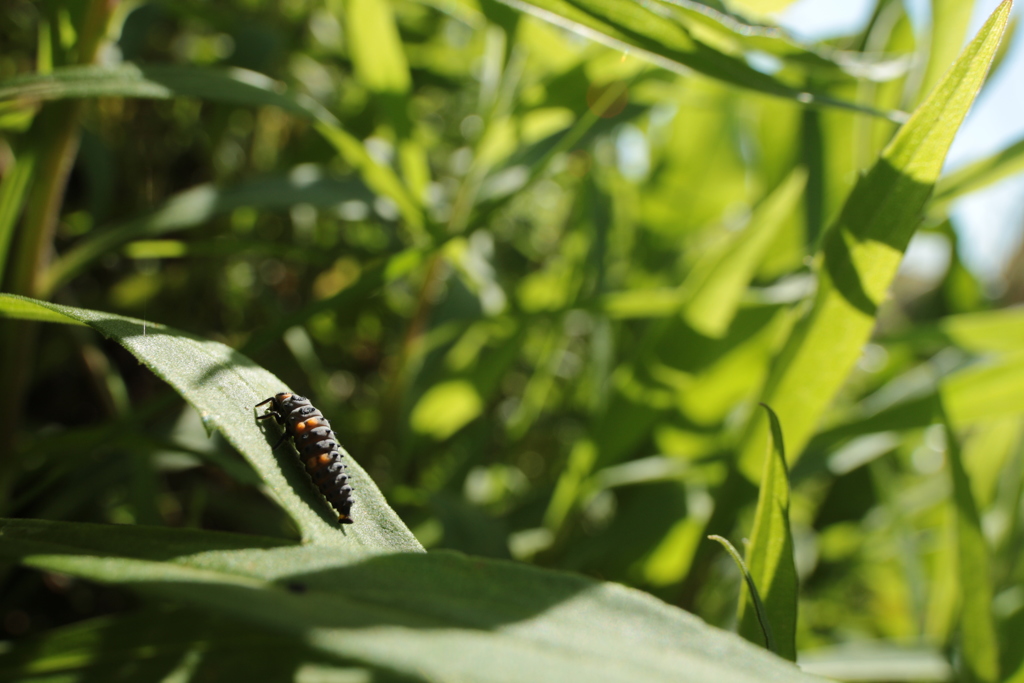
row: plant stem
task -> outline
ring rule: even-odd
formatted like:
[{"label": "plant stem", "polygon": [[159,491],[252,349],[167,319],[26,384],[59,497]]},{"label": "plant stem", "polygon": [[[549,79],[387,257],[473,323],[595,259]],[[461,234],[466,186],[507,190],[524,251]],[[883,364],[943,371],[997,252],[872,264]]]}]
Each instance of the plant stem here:
[{"label": "plant stem", "polygon": [[[29,143],[37,160],[28,195],[17,246],[13,251],[8,291],[33,297],[40,295],[53,254],[53,242],[60,215],[66,185],[77,154],[80,137],[79,122],[83,106],[79,100],[46,105],[33,123]],[[14,445],[22,423],[22,413],[33,361],[37,328],[35,323],[9,321],[0,330],[0,380],[5,386],[0,395],[0,512],[5,510],[17,468]],[[93,64],[106,33],[108,23],[118,0],[92,0],[85,14],[77,43],[78,63]]]}]

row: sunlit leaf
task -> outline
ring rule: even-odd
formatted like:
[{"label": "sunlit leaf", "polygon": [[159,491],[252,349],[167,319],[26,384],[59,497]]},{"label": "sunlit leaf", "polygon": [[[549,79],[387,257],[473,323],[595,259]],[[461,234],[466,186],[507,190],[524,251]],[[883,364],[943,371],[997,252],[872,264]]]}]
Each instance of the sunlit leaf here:
[{"label": "sunlit leaf", "polygon": [[567,681],[717,681],[748,683],[768,679],[782,682],[818,680],[756,647],[640,592],[576,575],[449,553],[401,553],[359,558],[336,546],[280,546],[247,536],[171,529],[7,520],[0,522],[0,555],[24,564],[106,583],[121,584],[145,593],[251,623],[296,639],[323,654],[404,675],[440,679]]},{"label": "sunlit leaf", "polygon": [[33,306],[54,316],[62,315],[85,324],[120,344],[171,386],[197,410],[208,430],[217,429],[250,463],[259,474],[276,500],[296,522],[308,542],[345,548],[355,554],[419,550],[419,545],[388,505],[373,482],[349,455],[349,470],[359,492],[353,516],[360,521],[343,531],[336,524],[336,516],[312,485],[291,448],[282,448],[273,453],[271,446],[277,439],[277,431],[257,423],[254,405],[266,398],[287,389],[283,382],[236,351],[218,342],[200,339],[157,323],[101,312],[69,307],[10,295],[0,295],[0,303],[8,313],[26,317],[23,312]]},{"label": "sunlit leaf", "polygon": [[[786,429],[791,459],[798,459],[824,411],[853,368],[874,325],[876,313],[896,273],[905,248],[920,221],[925,203],[941,170],[945,156],[957,130],[986,75],[1006,25],[1010,4],[1006,1],[1000,5],[939,86],[903,126],[867,175],[862,177],[847,200],[838,221],[827,231],[819,257],[820,279],[816,301],[783,350],[761,399],[773,406]],[[758,444],[763,442],[768,427],[762,418],[748,436],[743,449],[742,465],[748,477],[755,478],[761,459]]]},{"label": "sunlit leaf", "polygon": [[410,418],[412,428],[417,432],[429,435],[438,440],[446,439],[474,419],[479,416],[483,408],[481,397],[472,384],[464,380],[453,380],[431,386],[413,408]]},{"label": "sunlit leaf", "polygon": [[745,54],[755,50],[831,70],[837,75],[843,72],[836,63],[792,43],[780,31],[747,25],[707,8],[687,3],[656,2],[641,4],[616,0],[501,0],[511,6],[615,48],[644,56],[660,66],[677,71],[689,69],[733,85],[806,103],[813,102],[869,111],[863,107],[797,88],[748,65]]},{"label": "sunlit leaf", "polygon": [[1024,171],[1024,140],[1020,140],[1002,151],[972,163],[942,177],[936,185],[935,192],[929,204],[930,211],[937,214],[944,214],[952,201],[959,197],[997,182],[1002,179]]},{"label": "sunlit leaf", "polygon": [[405,57],[390,2],[386,0],[349,0],[345,5],[345,15],[350,54],[357,77],[369,90],[380,93],[402,94],[408,91],[411,83],[408,64]]},{"label": "sunlit leaf", "polygon": [[[768,455],[765,459],[758,500],[750,541],[746,549],[746,561],[752,578],[761,593],[766,618],[771,625],[775,641],[775,653],[794,662],[796,658],[796,632],[798,587],[794,556],[793,540],[789,522],[789,484],[782,430],[773,411],[765,405],[771,427],[771,442]],[[761,642],[761,627],[746,599],[748,594],[744,593],[738,605],[738,632],[752,642]]]},{"label": "sunlit leaf", "polygon": [[964,468],[955,431],[946,423],[946,454],[953,487],[956,518],[957,559],[959,566],[959,582],[961,591],[960,636],[963,660],[970,680],[982,683],[993,683],[999,679],[999,650],[992,610],[993,589],[988,547],[982,529],[979,515]]},{"label": "sunlit leaf", "polygon": [[973,0],[931,0],[930,42],[927,67],[923,76],[920,87],[921,99],[928,94],[955,60],[964,42],[974,6]]},{"label": "sunlit leaf", "polygon": [[984,361],[949,376],[942,384],[941,392],[946,410],[952,423],[959,427],[976,420],[1024,413],[1024,352],[1017,352],[992,360]]},{"label": "sunlit leaf", "polygon": [[681,287],[680,298],[684,301],[683,318],[696,330],[711,337],[720,337],[724,335],[758,266],[787,220],[791,218],[804,189],[807,175],[801,169],[794,172],[760,204],[755,209],[746,228],[704,256]]}]

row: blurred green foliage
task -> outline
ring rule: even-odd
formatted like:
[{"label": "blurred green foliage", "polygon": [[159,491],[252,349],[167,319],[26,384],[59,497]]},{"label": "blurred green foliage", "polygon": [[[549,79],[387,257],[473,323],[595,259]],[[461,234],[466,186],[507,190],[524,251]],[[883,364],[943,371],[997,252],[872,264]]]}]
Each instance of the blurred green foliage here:
[{"label": "blurred green foliage", "polygon": [[[1024,435],[1024,315],[1020,269],[981,281],[961,264],[947,210],[952,200],[1021,168],[1022,143],[934,184],[953,134],[990,62],[1001,26],[930,105],[925,99],[968,38],[958,3],[934,1],[934,31],[915,36],[899,0],[880,0],[863,33],[808,47],[739,12],[776,11],[784,2],[631,3],[624,0],[393,0],[281,0],[86,2],[7,0],[0,22],[0,263],[4,291],[163,323],[235,347],[312,399],[423,546],[571,570],[640,588],[722,627],[735,626],[741,575],[708,534],[739,540],[752,534],[767,430],[756,401],[765,400],[778,410],[790,469],[788,514],[800,591],[795,647],[802,652],[833,646],[900,646],[883,678],[910,661],[919,679],[957,667],[983,681],[1024,677],[1021,544]],[[165,386],[119,347],[80,328],[3,321],[0,506],[7,517],[192,527],[296,538],[293,523],[258,490],[259,476]],[[9,637],[127,608],[121,595],[16,570],[7,575],[0,613]],[[945,255],[924,270],[895,270],[911,237]],[[964,572],[967,545],[991,556]]]}]

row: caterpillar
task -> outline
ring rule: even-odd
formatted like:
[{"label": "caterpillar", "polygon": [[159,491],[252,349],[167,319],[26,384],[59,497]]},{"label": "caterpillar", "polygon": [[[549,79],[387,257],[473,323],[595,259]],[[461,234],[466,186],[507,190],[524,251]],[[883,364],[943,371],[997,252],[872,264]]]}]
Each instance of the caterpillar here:
[{"label": "caterpillar", "polygon": [[312,406],[307,398],[291,393],[280,393],[259,403],[255,407],[271,404],[266,413],[257,416],[258,420],[273,418],[285,427],[285,431],[273,448],[277,448],[288,436],[292,437],[296,448],[308,474],[322,495],[339,514],[339,523],[352,524],[350,513],[353,503],[352,494],[353,488],[349,483],[349,477],[345,472],[347,466],[341,462],[343,455],[328,421],[319,410]]}]

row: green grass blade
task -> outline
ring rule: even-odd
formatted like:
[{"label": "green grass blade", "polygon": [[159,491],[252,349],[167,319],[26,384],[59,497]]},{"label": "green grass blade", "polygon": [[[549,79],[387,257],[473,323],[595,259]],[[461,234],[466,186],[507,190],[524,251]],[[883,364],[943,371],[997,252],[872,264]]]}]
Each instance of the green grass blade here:
[{"label": "green grass blade", "polygon": [[[356,77],[370,92],[375,94],[385,119],[389,121],[397,138],[396,142],[398,163],[410,195],[422,200],[430,181],[430,171],[425,148],[411,135],[412,127],[408,113],[410,108],[409,93],[412,83],[409,67],[391,4],[388,0],[353,0],[345,3],[345,23],[348,39],[348,49]],[[418,205],[402,208],[406,220],[416,222],[417,229],[423,226],[414,216],[418,216]]]},{"label": "green grass blade", "polygon": [[1024,171],[1024,140],[1021,140],[1000,152],[970,164],[941,178],[936,185],[935,193],[929,205],[930,214],[944,215],[952,201],[962,196],[987,186],[1007,177]]},{"label": "green grass blade", "polygon": [[273,453],[270,445],[277,440],[278,430],[258,423],[254,406],[260,401],[287,388],[280,380],[236,351],[220,343],[196,338],[183,332],[155,323],[92,310],[74,308],[10,295],[0,295],[0,307],[15,314],[31,306],[85,323],[121,345],[172,387],[198,411],[208,430],[217,429],[250,463],[259,474],[276,500],[294,520],[307,542],[360,549],[363,553],[419,550],[420,545],[385,501],[379,490],[358,464],[350,459],[349,466],[357,493],[356,523],[342,531],[336,524],[336,516],[312,485],[292,449],[282,448]]},{"label": "green grass blade", "polygon": [[[724,23],[724,16],[697,10],[679,3],[639,3],[620,0],[500,0],[510,6],[597,41],[632,54],[640,54],[661,67],[678,72],[694,71],[736,86],[801,102],[842,107],[862,112],[883,115],[864,107],[795,88],[770,75],[750,67],[743,56],[745,52],[772,52],[781,57],[794,56],[819,65],[829,65],[828,60],[800,49],[791,43],[785,47],[779,33],[769,34],[749,26],[731,28]],[[842,70],[831,64],[837,74]]]},{"label": "green grass blade", "polygon": [[126,63],[115,66],[73,66],[58,68],[49,73],[17,75],[0,82],[0,102],[10,99],[13,103],[117,96],[150,99],[169,99],[180,96],[195,97],[211,101],[250,106],[275,106],[300,117],[318,119],[332,117],[329,113],[313,100],[298,94],[283,92],[279,83],[259,73],[239,68],[221,69],[174,65],[139,65]]},{"label": "green grass blade", "polygon": [[3,519],[0,523],[0,555],[33,567],[119,585],[281,633],[330,656],[377,669],[428,680],[632,682],[636,681],[752,683],[769,680],[779,683],[808,683],[819,680],[749,643],[642,592],[572,574],[449,553],[394,553],[359,558],[343,548],[305,545],[277,547],[258,539],[253,548],[241,548],[251,537],[188,530]]},{"label": "green grass blade", "polygon": [[1024,306],[1013,307],[951,315],[941,318],[936,324],[915,326],[910,329],[886,336],[882,341],[886,343],[908,343],[919,349],[936,348],[945,344],[952,344],[961,349],[977,353],[992,352],[1013,352],[1024,348]]},{"label": "green grass blade", "polygon": [[[775,653],[793,662],[796,658],[795,637],[796,631],[798,582],[795,568],[793,539],[789,523],[789,485],[782,431],[777,418],[769,406],[765,406],[771,426],[771,441],[763,472],[750,542],[746,549],[746,559],[753,581],[761,587],[765,613],[775,638]],[[738,604],[738,632],[752,642],[759,642],[760,622],[750,612],[745,594]]]},{"label": "green grass blade", "polygon": [[973,0],[931,0],[931,26],[930,46],[927,65],[920,87],[920,99],[924,98],[939,81],[948,68],[955,60],[963,44],[971,18],[974,4]]},{"label": "green grass blade", "polygon": [[949,422],[945,420],[946,450],[956,512],[956,536],[961,596],[960,636],[963,662],[968,674],[968,680],[983,683],[994,683],[999,680],[999,661],[998,642],[992,610],[992,602],[994,593],[989,562],[989,551],[981,526],[979,514],[964,467],[956,435]]},{"label": "green grass blade", "polygon": [[320,121],[315,125],[318,131],[338,152],[343,159],[360,173],[366,185],[376,192],[392,199],[395,203],[413,238],[425,245],[430,239],[424,229],[425,219],[421,211],[394,170],[376,161],[369,153],[360,141],[336,124]]},{"label": "green grass blade", "polygon": [[756,207],[747,226],[736,236],[721,245],[699,262],[682,286],[683,316],[694,329],[708,336],[719,338],[725,335],[756,270],[781,229],[797,207],[806,183],[806,173],[802,170],[796,170]]},{"label": "green grass blade", "polygon": [[[777,361],[761,400],[771,405],[786,426],[791,462],[796,461],[817,427],[817,423],[857,361],[875,323],[876,312],[895,275],[905,249],[921,219],[925,205],[956,132],[983,83],[1007,23],[1011,2],[1003,1],[930,97],[919,107],[886,148],[868,174],[862,177],[850,194],[836,223],[826,233],[819,256],[819,286],[815,304],[793,333]],[[767,432],[766,419],[759,419],[745,441],[740,465],[748,478],[755,481],[762,460],[761,447]]]},{"label": "green grass blade", "polygon": [[408,64],[402,46],[391,5],[387,0],[353,0],[346,3],[346,26],[349,39],[349,54],[358,80],[372,92],[381,93],[403,94],[409,91],[411,83]]},{"label": "green grass blade", "polygon": [[0,284],[3,283],[4,274],[9,260],[10,247],[16,224],[26,200],[31,181],[35,171],[35,153],[27,152],[21,155],[14,161],[14,165],[4,174],[0,188]]},{"label": "green grass blade", "polygon": [[0,316],[6,318],[33,321],[86,326],[85,323],[51,308],[42,306],[33,300],[11,295],[0,294]]},{"label": "green grass blade", "polygon": [[953,425],[959,428],[978,420],[1024,413],[1024,350],[999,356],[996,360],[979,363],[952,374],[942,381],[941,392],[946,412]]},{"label": "green grass blade", "polygon": [[[726,538],[716,535],[709,535],[708,539],[718,542],[728,553],[739,569],[744,579],[745,590],[744,595],[750,597],[753,605],[758,627],[763,638],[764,645],[769,651],[776,652],[777,648],[767,611],[761,598],[755,582],[747,566],[734,546]],[[753,642],[759,642],[756,637],[747,639]],[[746,598],[741,598],[742,605]]]}]

